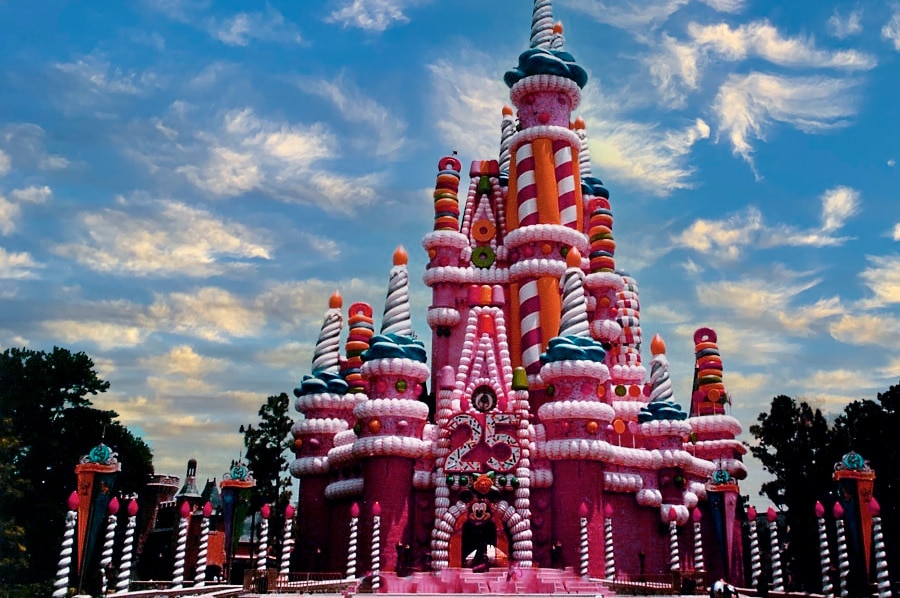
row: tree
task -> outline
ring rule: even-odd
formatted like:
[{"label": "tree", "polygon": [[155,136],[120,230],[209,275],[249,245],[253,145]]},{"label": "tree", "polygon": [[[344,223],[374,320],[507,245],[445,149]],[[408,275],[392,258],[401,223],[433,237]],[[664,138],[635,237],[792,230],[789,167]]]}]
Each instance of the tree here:
[{"label": "tree", "polygon": [[[260,420],[256,427],[252,425],[242,426],[247,462],[256,482],[250,507],[254,515],[263,504],[273,504],[271,523],[274,529],[278,529],[284,524],[284,510],[290,500],[291,478],[288,472],[289,464],[286,453],[289,446],[288,441],[293,421],[289,415],[290,400],[286,392],[282,394],[269,396],[257,412]],[[280,545],[280,535],[276,534],[274,542],[276,546]]]},{"label": "tree", "polygon": [[750,426],[750,433],[757,439],[757,445],[751,447],[751,452],[775,478],[762,484],[761,492],[785,512],[786,527],[785,548],[785,561],[795,589],[811,591],[820,587],[820,566],[816,552],[808,550],[809,542],[817,535],[817,523],[813,508],[817,500],[827,504],[833,488],[831,477],[834,462],[840,457],[840,452],[832,445],[828,425],[820,410],[811,408],[806,402],[798,403],[790,397],[780,395],[773,399],[769,413],[760,413],[758,423]]},{"label": "tree", "polygon": [[86,354],[55,347],[51,353],[24,349],[8,349],[0,355],[0,499],[0,552],[4,555],[0,563],[0,586],[9,587],[15,582],[24,584],[46,582],[54,576],[64,522],[66,498],[75,488],[74,468],[80,458],[102,440],[118,454],[123,467],[116,484],[116,493],[127,494],[139,491],[152,471],[152,456],[148,447],[118,422],[116,412],[92,409],[89,396],[107,391],[109,383],[98,378],[93,362]]}]

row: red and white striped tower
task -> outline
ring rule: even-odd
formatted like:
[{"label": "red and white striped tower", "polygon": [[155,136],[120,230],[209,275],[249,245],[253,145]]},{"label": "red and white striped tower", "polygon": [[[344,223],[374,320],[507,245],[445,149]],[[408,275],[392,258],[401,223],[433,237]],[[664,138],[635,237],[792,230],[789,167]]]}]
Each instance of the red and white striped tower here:
[{"label": "red and white striped tower", "polygon": [[540,354],[558,330],[561,306],[558,282],[565,269],[565,255],[570,247],[576,247],[585,255],[587,251],[587,241],[583,234],[583,213],[578,155],[582,142],[570,127],[571,112],[578,106],[587,75],[562,48],[560,28],[554,29],[550,0],[536,0],[534,5],[531,48],[520,55],[518,66],[504,75],[517,111],[521,130],[512,138],[508,195],[506,218],[508,235],[505,242],[510,258],[511,331],[510,340],[514,366],[523,366],[531,382],[537,382],[540,369]]}]

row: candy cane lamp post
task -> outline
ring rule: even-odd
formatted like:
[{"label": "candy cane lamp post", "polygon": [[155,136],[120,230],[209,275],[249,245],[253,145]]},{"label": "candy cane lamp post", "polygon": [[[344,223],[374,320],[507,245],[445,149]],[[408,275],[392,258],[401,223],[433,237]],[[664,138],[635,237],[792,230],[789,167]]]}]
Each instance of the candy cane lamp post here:
[{"label": "candy cane lamp post", "polygon": [[705,565],[703,553],[701,520],[702,518],[702,513],[699,508],[695,507],[692,513],[694,544],[694,571],[705,571]]},{"label": "candy cane lamp post", "polygon": [[204,587],[205,583],[208,553],[209,531],[209,521],[212,511],[212,504],[207,500],[202,510],[202,519],[196,571],[194,587]]},{"label": "candy cane lamp post", "polygon": [[358,503],[354,502],[350,511],[351,516],[350,523],[347,561],[346,568],[346,577],[353,580],[356,576],[357,556],[358,529],[358,525],[360,510]]},{"label": "candy cane lamp post", "polygon": [[843,507],[837,501],[833,508],[833,514],[836,521],[837,543],[837,555],[839,571],[840,587],[840,596],[844,597],[848,596],[848,582],[850,567],[849,556],[845,528],[843,518],[845,513]]},{"label": "candy cane lamp post", "polygon": [[73,491],[70,495],[67,501],[67,506],[68,510],[65,521],[65,527],[56,577],[54,584],[54,589],[52,594],[53,598],[62,598],[66,596],[68,592],[68,587],[71,570],[73,546],[74,542],[75,528],[77,521],[77,511],[79,504],[79,497],[77,491]]},{"label": "candy cane lamp post", "polygon": [[101,595],[106,595],[108,588],[108,570],[112,563],[115,537],[115,532],[119,503],[117,498],[113,497],[108,504],[107,511],[106,531],[100,561],[99,560],[101,579]]},{"label": "candy cane lamp post", "polygon": [[678,535],[677,520],[677,513],[674,507],[670,507],[668,512],[670,543],[670,570],[676,572],[680,570],[680,561]]},{"label": "candy cane lamp post", "polygon": [[261,519],[259,533],[259,540],[257,558],[257,564],[256,569],[261,572],[265,572],[267,568],[268,550],[268,538],[269,518],[271,515],[271,508],[268,504],[264,504],[260,510]]},{"label": "candy cane lamp post", "polygon": [[747,512],[749,531],[750,554],[751,566],[751,578],[750,585],[758,590],[761,576],[761,563],[757,524],[757,511],[752,505],[748,507]]},{"label": "candy cane lamp post", "polygon": [[878,598],[890,598],[892,595],[887,561],[882,530],[879,504],[873,496],[869,502],[869,508],[872,515],[873,531],[873,536],[876,578],[878,593]]},{"label": "candy cane lamp post", "polygon": [[612,517],[614,513],[612,505],[607,502],[604,508],[604,515],[605,519],[604,524],[605,554],[605,578],[608,580],[614,580],[616,575],[616,569],[614,555],[613,533],[612,526]]},{"label": "candy cane lamp post", "polygon": [[588,506],[583,500],[579,508],[580,540],[579,546],[580,562],[579,574],[584,578],[588,578],[590,557],[589,554],[588,528]]},{"label": "candy cane lamp post", "polygon": [[128,519],[125,534],[116,587],[116,593],[127,593],[129,588],[133,558],[134,537],[136,528],[136,517],[139,507],[136,499],[132,498],[129,503],[127,509]]},{"label": "candy cane lamp post", "polygon": [[372,588],[373,592],[379,592],[381,583],[380,576],[380,559],[381,561],[380,548],[381,520],[381,505],[376,501],[372,508],[373,518],[371,552],[372,566]]},{"label": "candy cane lamp post", "polygon": [[290,559],[294,544],[293,535],[293,520],[295,513],[294,507],[289,503],[285,509],[285,520],[279,573],[285,576],[289,574],[290,570]]},{"label": "candy cane lamp post", "polygon": [[770,535],[771,551],[772,581],[772,590],[779,592],[784,591],[783,575],[782,571],[780,549],[780,545],[778,537],[777,514],[774,508],[770,506],[767,511],[767,518]]},{"label": "candy cane lamp post", "polygon": [[834,594],[830,576],[831,560],[825,521],[824,519],[825,509],[821,502],[816,501],[815,512],[817,519],[819,542],[821,570],[822,590],[823,595],[827,598],[833,598]]},{"label": "candy cane lamp post", "polygon": [[173,589],[179,589],[183,588],[186,547],[189,523],[189,519],[191,512],[191,506],[189,502],[185,501],[181,504],[179,511],[180,516],[175,557],[173,575]]}]

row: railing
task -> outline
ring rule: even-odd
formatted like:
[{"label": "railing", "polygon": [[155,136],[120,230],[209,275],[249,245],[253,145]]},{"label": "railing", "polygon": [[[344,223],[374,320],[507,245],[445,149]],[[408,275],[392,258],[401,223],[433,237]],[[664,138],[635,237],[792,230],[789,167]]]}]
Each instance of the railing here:
[{"label": "railing", "polygon": [[668,594],[676,595],[680,593],[682,575],[678,573],[668,573],[664,574],[653,574],[633,575],[621,574],[616,576],[615,580],[609,583],[609,587],[619,594],[630,595],[645,595]]},{"label": "railing", "polygon": [[253,570],[245,571],[243,586],[244,590],[263,594],[268,592],[289,593],[342,593],[348,589],[355,588],[358,580],[345,578],[342,573],[318,572],[298,572],[282,574],[276,569],[269,569],[265,571]]}]

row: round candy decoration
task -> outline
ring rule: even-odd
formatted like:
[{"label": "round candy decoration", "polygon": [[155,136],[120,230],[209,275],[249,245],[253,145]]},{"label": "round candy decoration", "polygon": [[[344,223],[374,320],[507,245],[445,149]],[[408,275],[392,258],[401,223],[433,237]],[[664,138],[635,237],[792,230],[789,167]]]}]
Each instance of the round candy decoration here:
[{"label": "round candy decoration", "polygon": [[493,265],[495,261],[495,256],[494,252],[490,247],[484,246],[473,248],[471,259],[472,264],[479,268],[486,269]]},{"label": "round candy decoration", "polygon": [[496,226],[488,220],[484,219],[474,222],[472,229],[472,235],[476,241],[484,243],[488,242],[495,237]]},{"label": "round candy decoration", "polygon": [[92,449],[89,453],[88,458],[91,463],[105,463],[111,458],[111,451],[106,445],[100,444]]},{"label": "round candy decoration", "polygon": [[398,392],[405,392],[407,389],[407,385],[408,387],[406,380],[402,379],[401,379],[396,382],[395,387]]},{"label": "round candy decoration", "polygon": [[475,409],[482,413],[490,411],[497,405],[497,398],[493,390],[487,386],[481,386],[474,391],[472,396],[471,403]]},{"label": "round candy decoration", "polygon": [[369,421],[368,426],[369,431],[376,434],[382,430],[382,424],[379,419],[373,419]]},{"label": "round candy decoration", "polygon": [[618,434],[624,434],[626,427],[625,422],[620,418],[616,418],[613,423],[613,427],[614,431]]},{"label": "round candy decoration", "polygon": [[599,428],[599,425],[597,421],[592,420],[586,423],[586,429],[589,434],[595,434]]}]

